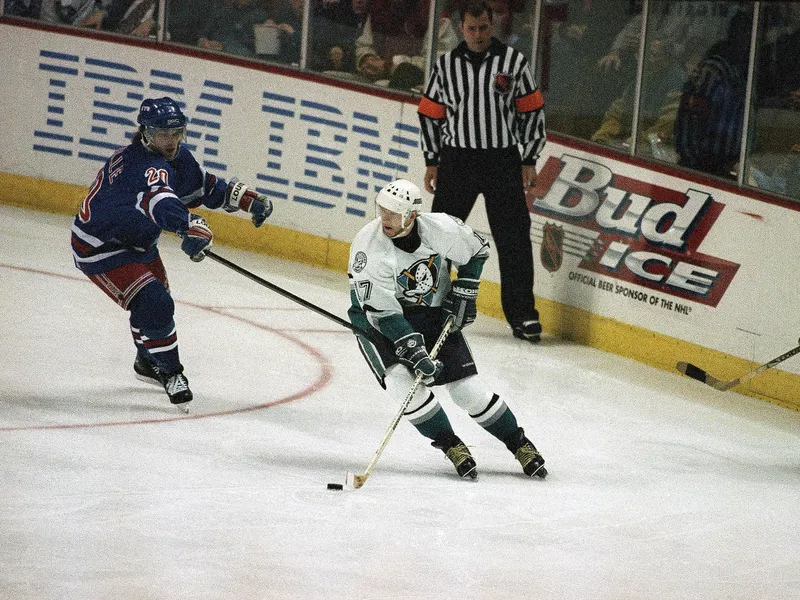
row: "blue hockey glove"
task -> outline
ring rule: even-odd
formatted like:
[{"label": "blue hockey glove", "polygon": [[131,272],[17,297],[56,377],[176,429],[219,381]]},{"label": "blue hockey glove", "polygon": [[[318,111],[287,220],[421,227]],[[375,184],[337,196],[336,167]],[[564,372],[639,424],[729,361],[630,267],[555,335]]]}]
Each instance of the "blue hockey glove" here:
[{"label": "blue hockey glove", "polygon": [[441,371],[443,366],[441,361],[431,359],[425,347],[422,334],[415,332],[401,338],[394,342],[396,355],[401,363],[411,368],[417,375],[422,374],[423,376],[422,382],[427,385],[432,384]]},{"label": "blue hockey glove", "polygon": [[258,193],[239,181],[234,177],[229,183],[225,193],[225,201],[223,208],[228,212],[234,212],[238,210],[242,210],[250,213],[252,222],[256,228],[260,227],[272,212],[273,208],[272,202],[264,195]]},{"label": "blue hockey glove", "polygon": [[205,257],[205,251],[212,246],[213,234],[208,225],[203,218],[198,215],[190,214],[186,230],[178,232],[178,235],[183,238],[181,249],[190,256],[191,260],[197,262],[202,261]]},{"label": "blue hockey glove", "polygon": [[446,315],[452,314],[454,319],[453,324],[452,331],[457,331],[462,329],[475,321],[477,315],[476,302],[480,280],[463,278],[459,278],[452,282],[452,287],[442,304],[442,308]]}]

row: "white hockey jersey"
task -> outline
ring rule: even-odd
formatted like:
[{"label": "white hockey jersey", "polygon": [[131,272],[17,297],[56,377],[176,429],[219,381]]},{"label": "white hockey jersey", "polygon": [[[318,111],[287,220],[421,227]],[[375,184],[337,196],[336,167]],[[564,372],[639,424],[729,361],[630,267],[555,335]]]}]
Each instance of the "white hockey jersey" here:
[{"label": "white hockey jersey", "polygon": [[[352,307],[364,313],[370,325],[378,329],[378,320],[396,314],[403,315],[405,307],[439,307],[451,288],[450,265],[460,268],[472,261],[472,272],[460,275],[479,279],[482,266],[489,253],[488,241],[458,219],[442,213],[421,213],[416,220],[416,229],[420,241],[417,247],[408,252],[401,249],[383,232],[380,218],[376,218],[361,229],[352,242],[350,252],[349,271]],[[399,244],[409,241],[403,238]]]}]

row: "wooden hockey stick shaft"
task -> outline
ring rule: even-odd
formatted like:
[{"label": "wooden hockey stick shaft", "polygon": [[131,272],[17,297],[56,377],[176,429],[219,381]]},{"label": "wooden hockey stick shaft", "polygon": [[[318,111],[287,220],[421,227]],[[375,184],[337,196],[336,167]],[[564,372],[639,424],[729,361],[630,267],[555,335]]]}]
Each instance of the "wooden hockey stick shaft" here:
[{"label": "wooden hockey stick shaft", "polygon": [[[367,466],[363,474],[353,474],[353,487],[357,489],[362,487],[366,481],[384,450],[402,418],[423,378],[421,373],[416,376],[412,385],[400,408],[391,422],[385,434],[381,443],[372,459]],[[448,336],[453,324],[452,314],[446,321],[439,336],[430,353],[430,359],[435,359]]]},{"label": "wooden hockey stick shaft", "polygon": [[794,348],[749,372],[742,375],[735,379],[727,381],[718,379],[709,374],[704,370],[690,363],[684,362],[677,362],[676,369],[680,372],[692,378],[702,382],[720,391],[726,391],[758,375],[784,361],[800,353],[800,345]]},{"label": "wooden hockey stick shaft", "polygon": [[346,320],[266,280],[210,250],[205,250],[205,255],[217,262],[269,289],[323,316],[352,331],[369,339],[370,334]]}]

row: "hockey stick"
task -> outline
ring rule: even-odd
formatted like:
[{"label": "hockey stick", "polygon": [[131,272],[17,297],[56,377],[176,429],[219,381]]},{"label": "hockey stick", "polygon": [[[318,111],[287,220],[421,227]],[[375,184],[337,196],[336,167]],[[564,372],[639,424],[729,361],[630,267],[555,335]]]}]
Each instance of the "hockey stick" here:
[{"label": "hockey stick", "polygon": [[347,328],[357,334],[362,335],[369,339],[371,338],[370,334],[362,329],[316,305],[272,283],[260,277],[238,265],[222,257],[210,250],[205,250],[205,255],[223,265],[273,291]]},{"label": "hockey stick", "polygon": [[758,375],[797,354],[800,353],[800,345],[745,374],[735,379],[727,381],[717,379],[698,367],[690,363],[684,362],[678,362],[676,368],[679,372],[704,383],[720,391],[726,391]]},{"label": "hockey stick", "polygon": [[[381,443],[372,459],[366,468],[363,474],[353,474],[353,487],[357,489],[362,487],[371,473],[379,458],[387,445],[390,438],[396,429],[424,376],[420,373],[416,377],[407,395],[385,434]],[[452,327],[454,319],[452,315],[446,320],[440,334],[429,355],[432,360],[435,359],[448,336]]]}]

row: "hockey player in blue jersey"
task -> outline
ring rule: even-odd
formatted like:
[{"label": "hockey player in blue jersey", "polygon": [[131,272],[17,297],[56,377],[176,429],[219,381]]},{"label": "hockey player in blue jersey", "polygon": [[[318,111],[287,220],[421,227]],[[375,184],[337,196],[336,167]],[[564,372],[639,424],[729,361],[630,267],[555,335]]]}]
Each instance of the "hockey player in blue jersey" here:
[{"label": "hockey player in blue jersey", "polygon": [[193,397],[179,357],[173,302],[164,268],[158,252],[157,242],[162,231],[174,232],[183,238],[181,249],[195,261],[201,260],[212,243],[213,234],[206,222],[189,210],[202,205],[210,209],[221,208],[227,212],[248,211],[255,227],[260,227],[272,211],[272,201],[234,179],[228,182],[205,171],[182,142],[185,138],[187,119],[176,102],[169,97],[143,100],[137,118],[139,126],[131,144],[115,152],[98,173],[73,222],[71,244],[76,266],[121,307],[130,313],[130,328],[136,348],[134,371],[139,379],[163,386],[171,402],[186,411]]}]

